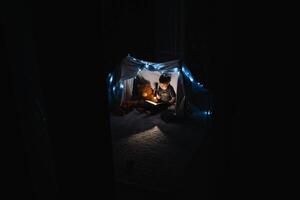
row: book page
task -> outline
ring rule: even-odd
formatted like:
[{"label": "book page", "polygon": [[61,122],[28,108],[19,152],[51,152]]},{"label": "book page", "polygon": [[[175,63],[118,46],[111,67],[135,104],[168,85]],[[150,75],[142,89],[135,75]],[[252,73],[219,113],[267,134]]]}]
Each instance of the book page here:
[{"label": "book page", "polygon": [[149,100],[145,100],[145,101],[154,105],[158,105],[162,103],[157,103]]}]

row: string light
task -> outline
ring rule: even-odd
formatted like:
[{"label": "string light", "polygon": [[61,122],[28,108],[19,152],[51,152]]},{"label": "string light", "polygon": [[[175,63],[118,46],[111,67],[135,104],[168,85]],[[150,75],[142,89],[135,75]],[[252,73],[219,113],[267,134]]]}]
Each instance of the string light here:
[{"label": "string light", "polygon": [[211,115],[213,113],[210,111],[204,111],[204,114],[207,115]]},{"label": "string light", "polygon": [[109,80],[110,83],[112,83],[113,79],[113,75],[111,74],[109,74],[110,79]]}]

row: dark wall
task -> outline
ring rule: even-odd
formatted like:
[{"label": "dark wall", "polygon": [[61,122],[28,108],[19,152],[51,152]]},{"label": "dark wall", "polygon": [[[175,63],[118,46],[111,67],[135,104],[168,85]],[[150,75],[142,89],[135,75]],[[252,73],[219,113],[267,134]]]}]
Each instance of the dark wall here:
[{"label": "dark wall", "polygon": [[184,59],[184,22],[185,18],[184,13],[185,15],[185,5],[184,1],[180,0],[175,0],[173,1],[169,0],[164,1],[155,1],[155,6],[154,10],[155,16],[154,22],[155,20],[155,53],[157,61],[166,61],[176,59]]},{"label": "dark wall", "polygon": [[[207,184],[202,182],[204,187],[207,187],[208,195],[217,199],[227,195],[233,198],[237,195],[232,188],[239,188],[240,177],[239,166],[239,124],[239,83],[236,69],[232,61],[232,8],[231,1],[198,1],[197,3],[190,1],[185,1],[185,52],[185,61],[193,73],[213,95],[215,109],[213,127],[210,131],[209,138],[209,144],[206,149],[202,147],[198,154],[207,158],[207,163],[203,165],[202,159],[195,158],[193,169],[202,169],[207,172]],[[204,174],[194,174],[194,181],[195,181]],[[195,186],[194,190],[200,189],[200,187]]]},{"label": "dark wall", "polygon": [[184,48],[183,44],[184,40],[183,22],[184,16],[184,1],[178,0],[173,1],[169,0],[163,1],[148,1],[144,0],[138,1],[129,1],[114,0],[110,1],[102,1],[102,9],[101,15],[102,19],[101,24],[102,36],[104,48],[105,60],[113,60],[113,62],[119,63],[121,59],[129,53],[139,58],[146,60],[160,62],[166,61],[174,59],[183,58]]},{"label": "dark wall", "polygon": [[[4,44],[3,50],[6,54],[4,64],[11,79],[9,79],[12,105],[16,112],[17,116],[9,118],[11,123],[20,128],[15,130],[16,136],[10,140],[14,148],[19,142],[20,146],[9,153],[20,162],[4,162],[12,169],[11,176],[13,180],[10,188],[14,194],[9,196],[25,199],[68,199],[75,198],[86,199],[99,198],[103,196],[112,195],[112,161],[110,135],[108,128],[108,115],[106,103],[105,69],[100,65],[102,48],[100,39],[99,22],[99,2],[80,3],[27,1],[20,2],[1,2],[1,27]],[[22,180],[28,184],[22,186]]]},{"label": "dark wall", "polygon": [[121,0],[113,0],[111,1],[102,1],[100,14],[101,18],[100,26],[101,30],[101,38],[102,40],[104,64],[108,64],[111,67],[117,65],[129,53],[134,56],[147,60],[153,60],[154,58],[155,37],[154,32],[154,22],[153,1],[149,1],[143,0],[139,1]]},{"label": "dark wall", "polygon": [[85,199],[100,198],[104,195],[112,195],[112,164],[111,143],[108,125],[108,117],[105,79],[107,70],[102,62],[104,47],[102,43],[99,26],[101,18],[99,11],[101,7],[100,2],[93,1],[84,3],[80,2],[49,4],[35,2],[33,13],[34,33],[37,43],[40,72],[48,117],[50,136],[53,143],[59,191],[58,195],[61,199],[78,198]]},{"label": "dark wall", "polygon": [[[30,172],[28,163],[28,159],[26,151],[26,147],[21,129],[19,114],[18,110],[16,106],[17,105],[14,91],[14,87],[11,74],[11,71],[8,65],[9,60],[4,38],[3,26],[0,27],[0,46],[1,86],[2,95],[1,102],[1,116],[4,120],[1,126],[1,146],[2,152],[1,161],[2,165],[1,178],[3,185],[1,197],[7,196],[7,199],[14,199],[19,198],[21,193],[23,197],[30,199],[34,199],[33,187],[33,183]],[[18,193],[15,192],[17,189]]]}]

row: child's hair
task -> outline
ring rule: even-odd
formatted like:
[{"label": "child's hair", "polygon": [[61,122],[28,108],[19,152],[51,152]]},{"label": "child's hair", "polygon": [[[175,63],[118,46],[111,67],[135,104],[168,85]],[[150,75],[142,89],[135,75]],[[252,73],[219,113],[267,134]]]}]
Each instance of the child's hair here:
[{"label": "child's hair", "polygon": [[162,83],[170,83],[171,79],[171,77],[170,76],[166,74],[162,74],[159,79],[159,82]]}]

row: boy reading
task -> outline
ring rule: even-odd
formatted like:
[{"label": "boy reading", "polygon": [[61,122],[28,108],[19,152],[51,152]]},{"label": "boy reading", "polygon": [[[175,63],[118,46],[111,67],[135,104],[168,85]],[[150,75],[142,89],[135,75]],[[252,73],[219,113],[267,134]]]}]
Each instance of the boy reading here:
[{"label": "boy reading", "polygon": [[158,102],[162,102],[170,105],[175,104],[176,100],[176,94],[171,84],[170,86],[171,78],[171,77],[167,75],[164,74],[160,76],[159,81],[159,86],[157,90],[156,91],[156,98]]}]

